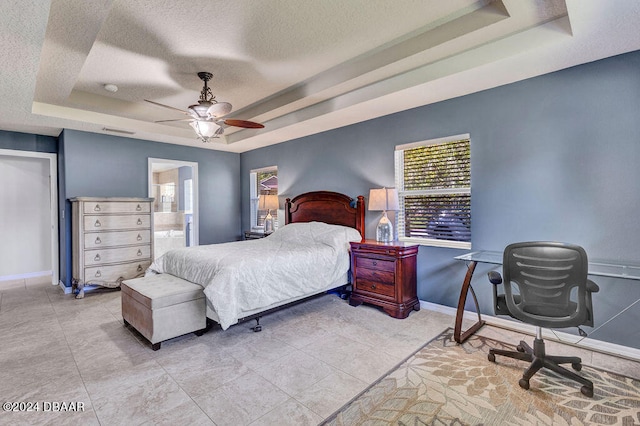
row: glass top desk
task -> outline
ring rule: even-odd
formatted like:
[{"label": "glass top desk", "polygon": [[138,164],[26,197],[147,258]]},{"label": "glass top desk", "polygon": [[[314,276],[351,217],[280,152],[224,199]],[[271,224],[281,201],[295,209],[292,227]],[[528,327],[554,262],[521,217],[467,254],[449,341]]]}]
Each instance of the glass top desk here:
[{"label": "glass top desk", "polygon": [[[501,265],[503,261],[503,252],[493,251],[475,251],[454,257],[454,259],[466,261],[468,269],[462,286],[456,316],[454,331],[454,340],[458,343],[462,343],[480,328],[486,322],[482,320],[478,303],[475,293],[471,285],[471,280],[477,263],[486,263],[490,264]],[[605,261],[596,261],[589,262],[588,271],[588,275],[610,277],[627,279],[640,280],[640,265],[635,265]],[[465,331],[461,330],[464,311],[464,307],[469,290],[470,290],[476,306],[476,311],[478,315],[478,321]]]}]

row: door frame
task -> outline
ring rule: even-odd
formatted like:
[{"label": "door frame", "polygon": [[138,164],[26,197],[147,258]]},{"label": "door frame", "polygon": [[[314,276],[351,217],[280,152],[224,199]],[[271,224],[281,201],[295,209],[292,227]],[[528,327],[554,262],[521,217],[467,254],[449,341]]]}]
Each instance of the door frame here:
[{"label": "door frame", "polygon": [[193,193],[192,207],[193,227],[193,245],[195,246],[199,245],[199,208],[198,163],[186,161],[178,160],[156,158],[148,157],[148,196],[153,198],[153,164],[170,164],[179,167],[188,166],[192,167]]},{"label": "door frame", "polygon": [[59,258],[58,225],[58,206],[57,165],[57,154],[32,151],[27,151],[8,149],[0,149],[0,155],[18,157],[25,157],[45,159],[49,161],[49,183],[50,205],[51,237],[51,261],[52,285],[59,285]]}]

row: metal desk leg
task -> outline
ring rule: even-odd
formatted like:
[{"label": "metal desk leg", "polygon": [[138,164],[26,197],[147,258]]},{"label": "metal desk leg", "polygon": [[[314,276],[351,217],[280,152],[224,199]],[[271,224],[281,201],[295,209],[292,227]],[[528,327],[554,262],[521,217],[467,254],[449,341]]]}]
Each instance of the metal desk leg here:
[{"label": "metal desk leg", "polygon": [[[471,285],[471,281],[477,262],[475,261],[471,261],[462,286],[456,315],[454,333],[454,340],[458,343],[462,343],[465,341],[480,328],[485,324],[485,321],[481,319],[480,311],[476,295]],[[465,304],[469,290],[471,291],[476,307],[476,311],[478,315],[478,321],[467,330],[463,332],[461,331]]]}]

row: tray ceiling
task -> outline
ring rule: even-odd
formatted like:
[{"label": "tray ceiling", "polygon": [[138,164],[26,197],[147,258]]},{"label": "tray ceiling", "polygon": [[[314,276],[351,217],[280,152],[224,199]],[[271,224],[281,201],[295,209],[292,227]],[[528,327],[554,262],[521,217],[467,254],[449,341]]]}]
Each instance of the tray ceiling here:
[{"label": "tray ceiling", "polygon": [[[640,3],[636,0],[447,0],[320,0],[170,0],[26,0],[4,3],[0,24],[1,41],[0,66],[3,82],[0,92],[0,129],[57,136],[63,128],[235,152],[242,152],[505,84],[622,53],[640,49]],[[226,128],[224,138],[206,145],[199,141],[187,123],[154,123],[158,120],[185,118],[180,113],[145,103],[144,98],[182,109],[196,102],[203,84],[196,75],[200,70],[214,73],[210,86],[217,100],[232,103],[233,110],[229,117],[262,122],[264,130]],[[105,84],[117,85],[117,92],[106,91]]]}]

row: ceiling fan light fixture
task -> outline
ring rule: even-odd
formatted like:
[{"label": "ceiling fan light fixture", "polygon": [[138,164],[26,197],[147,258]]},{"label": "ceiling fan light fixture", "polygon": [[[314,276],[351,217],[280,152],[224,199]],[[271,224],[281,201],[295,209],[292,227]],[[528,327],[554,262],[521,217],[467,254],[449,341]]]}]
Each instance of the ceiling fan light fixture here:
[{"label": "ceiling fan light fixture", "polygon": [[208,107],[207,113],[209,116],[218,118],[226,115],[231,112],[232,108],[231,104],[227,102],[215,102]]},{"label": "ceiling fan light fixture", "polygon": [[213,121],[207,120],[194,120],[189,123],[196,133],[200,139],[204,142],[208,142],[214,138],[219,138],[223,133],[223,128]]},{"label": "ceiling fan light fixture", "polygon": [[205,119],[209,119],[208,111],[211,106],[211,103],[206,101],[198,101],[198,104],[195,104],[188,107],[189,111],[193,112],[195,114],[191,114],[194,118]]}]

